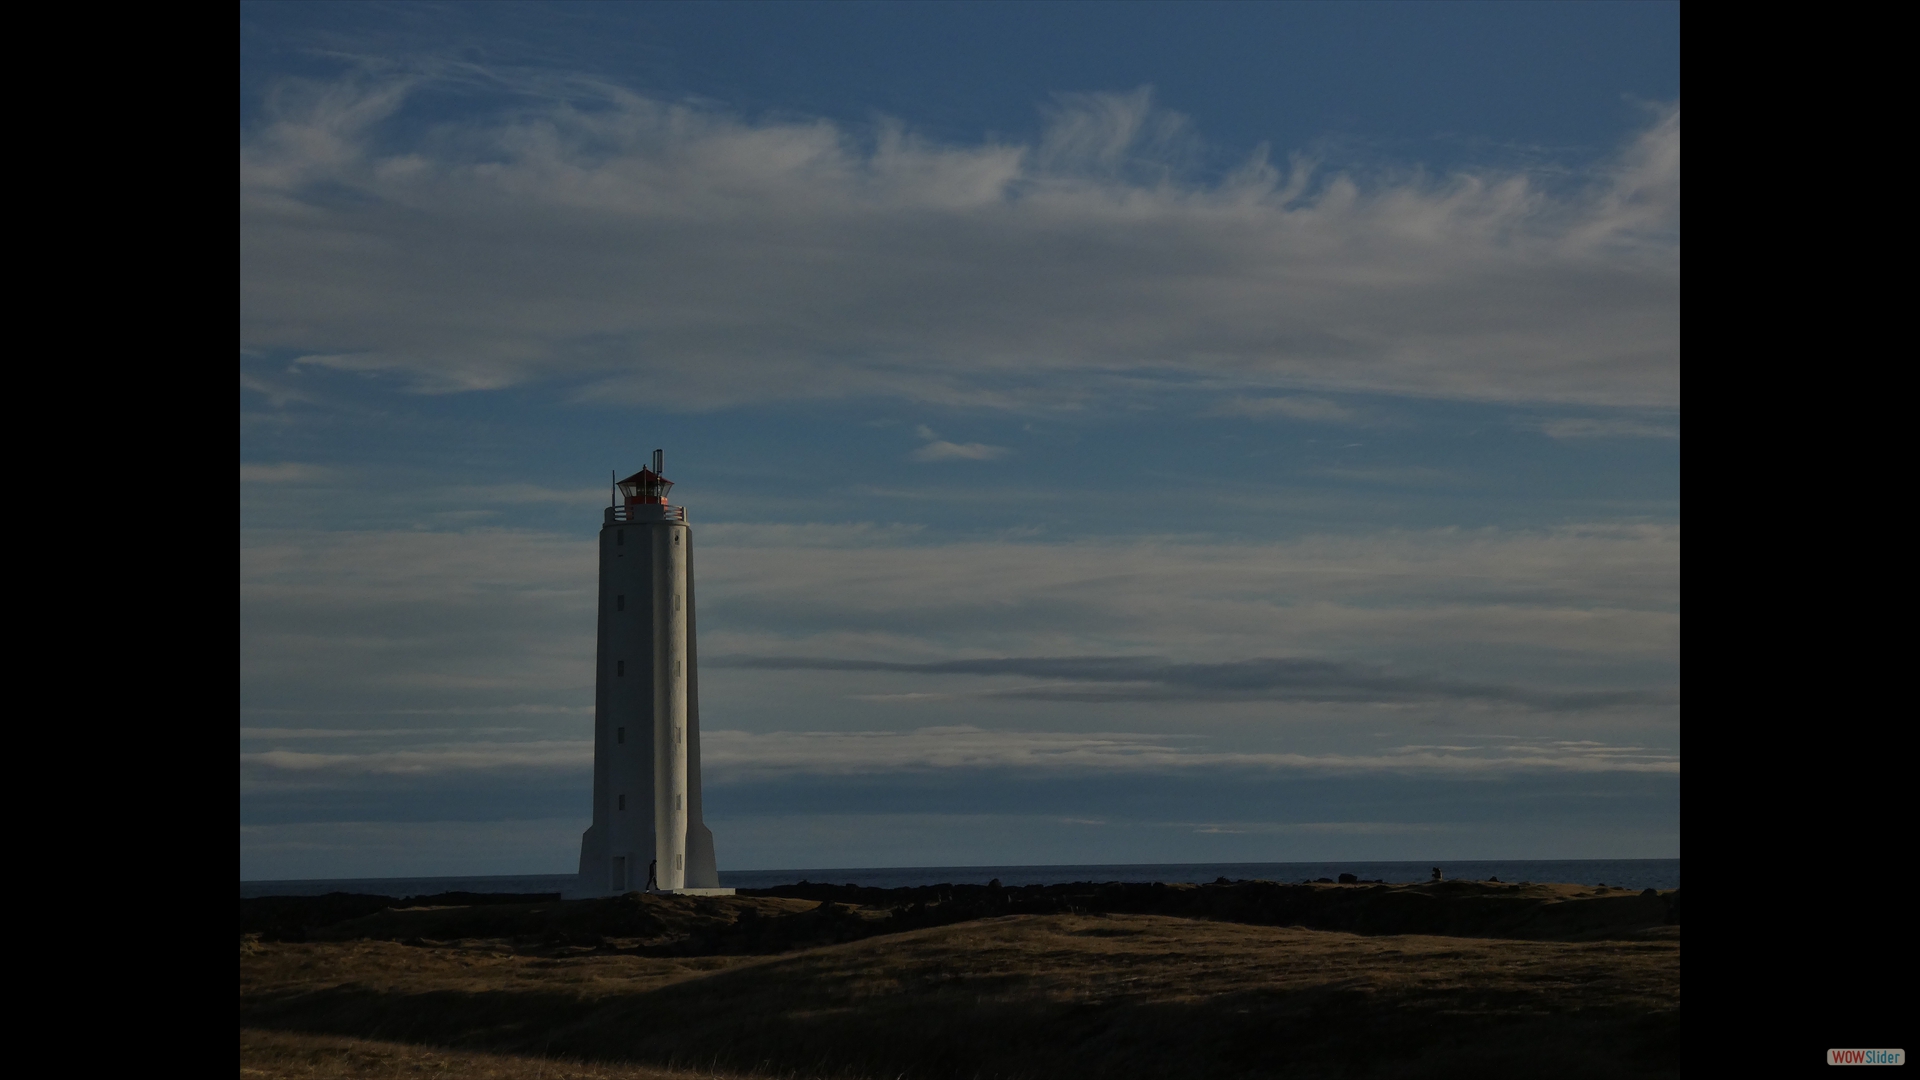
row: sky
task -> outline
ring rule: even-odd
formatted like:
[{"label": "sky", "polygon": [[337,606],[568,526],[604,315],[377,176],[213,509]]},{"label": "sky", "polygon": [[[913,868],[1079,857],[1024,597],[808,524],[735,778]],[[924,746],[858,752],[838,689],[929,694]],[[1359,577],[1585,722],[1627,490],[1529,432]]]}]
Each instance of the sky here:
[{"label": "sky", "polygon": [[705,807],[722,871],[813,867],[1679,857],[1679,48],[1676,3],[1019,4],[242,4],[240,10],[240,862],[242,879],[572,873],[590,813],[596,536],[608,486],[661,448],[697,545]]}]

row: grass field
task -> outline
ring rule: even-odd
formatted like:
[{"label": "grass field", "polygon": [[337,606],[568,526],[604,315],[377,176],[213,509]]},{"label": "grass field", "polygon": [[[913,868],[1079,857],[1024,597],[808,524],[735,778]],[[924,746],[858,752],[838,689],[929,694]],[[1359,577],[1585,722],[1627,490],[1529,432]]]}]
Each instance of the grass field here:
[{"label": "grass field", "polygon": [[[260,1077],[327,1076],[623,1077],[738,1076],[956,1080],[1039,1077],[1442,1076],[1468,1075],[1659,1076],[1679,1074],[1679,926],[1669,924],[1576,933],[1582,940],[1372,934],[1150,914],[1092,912],[1002,915],[885,934],[886,912],[776,897],[705,900],[631,897],[620,927],[642,933],[581,943],[579,932],[432,937],[419,931],[528,929],[529,910],[455,907],[386,912],[346,921],[303,942],[241,937],[242,1075]],[[782,951],[776,936],[741,937],[738,927],[779,923],[854,939]],[[594,909],[547,905],[549,920]],[[1586,889],[1562,899],[1605,899]]]},{"label": "grass field", "polygon": [[690,1080],[695,1076],[729,1076],[619,1064],[591,1063],[521,1055],[453,1050],[398,1042],[242,1028],[240,1043],[240,1076],[245,1080],[404,1080],[439,1077],[455,1080]]}]

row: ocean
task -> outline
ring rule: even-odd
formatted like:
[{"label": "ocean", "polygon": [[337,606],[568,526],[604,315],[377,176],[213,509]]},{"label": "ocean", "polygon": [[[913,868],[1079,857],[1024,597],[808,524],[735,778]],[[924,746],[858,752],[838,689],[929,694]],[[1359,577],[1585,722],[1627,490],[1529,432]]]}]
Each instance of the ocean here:
[{"label": "ocean", "polygon": [[[1296,863],[1239,863],[785,869],[720,872],[723,887],[764,888],[803,881],[891,888],[940,884],[985,884],[997,878],[1005,886],[1092,881],[1194,883],[1254,879],[1296,883],[1350,873],[1361,879],[1399,883],[1431,880],[1433,862]],[[1440,863],[1439,868],[1446,879],[1552,882],[1668,890],[1680,888],[1680,859],[1634,860],[1523,860]],[[313,896],[343,892],[405,897],[456,891],[508,893],[556,893],[572,888],[575,874],[499,876],[240,881],[240,897]]]}]

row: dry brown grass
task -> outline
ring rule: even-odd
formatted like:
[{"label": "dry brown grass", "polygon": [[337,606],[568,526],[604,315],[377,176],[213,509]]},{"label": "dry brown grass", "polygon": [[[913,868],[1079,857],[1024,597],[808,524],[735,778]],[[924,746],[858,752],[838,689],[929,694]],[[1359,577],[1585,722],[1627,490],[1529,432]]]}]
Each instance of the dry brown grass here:
[{"label": "dry brown grass", "polygon": [[[555,1055],[604,1067],[701,1063],[746,1074],[896,1077],[1186,1076],[1449,1075],[1472,1069],[1571,1076],[1678,1075],[1679,928],[1628,940],[1568,942],[1417,936],[1377,936],[1144,915],[1039,915],[979,920],[775,956],[660,957],[607,951],[533,955],[503,940],[472,939],[422,947],[383,941],[242,944],[241,1018],[245,1026],[437,1047],[421,1054],[480,1053],[499,1076],[532,1076],[506,1063]],[[311,1075],[403,1075],[373,1071]]]},{"label": "dry brown grass", "polygon": [[1472,997],[1518,997],[1544,1010],[1555,1006],[1678,1005],[1678,939],[1573,943],[1411,936],[1368,937],[1344,933],[1143,916],[1019,916],[917,932],[800,954],[769,965],[787,975],[833,987],[849,1000],[928,987],[973,983],[983,996],[1104,1004],[1119,1002],[1199,1002],[1242,994],[1338,988],[1398,996],[1440,996],[1459,1009]]},{"label": "dry brown grass", "polygon": [[243,1028],[240,1034],[240,1077],[245,1080],[414,1080],[435,1076],[465,1080],[702,1080],[706,1078],[731,1078],[734,1074],[659,1069],[645,1066],[581,1062],[542,1057],[452,1050],[401,1043]]},{"label": "dry brown grass", "polygon": [[417,946],[379,940],[297,944],[241,942],[240,986],[242,1001],[284,998],[345,985],[402,996],[437,991],[561,994],[582,1000],[647,991],[754,961],[753,957],[715,956],[661,959],[639,955],[563,949],[563,956],[544,955],[550,950],[529,950],[504,941],[468,939]]}]

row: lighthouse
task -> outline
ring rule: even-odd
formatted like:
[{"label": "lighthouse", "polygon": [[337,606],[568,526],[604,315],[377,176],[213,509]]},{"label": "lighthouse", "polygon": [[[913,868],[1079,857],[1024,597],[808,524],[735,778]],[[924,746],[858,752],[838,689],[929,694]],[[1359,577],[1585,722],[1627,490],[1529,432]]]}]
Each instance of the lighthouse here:
[{"label": "lighthouse", "polygon": [[572,895],[603,896],[641,890],[720,895],[734,892],[719,888],[713,840],[702,819],[692,543],[684,508],[667,503],[672,483],[663,476],[663,451],[655,450],[651,466],[617,482],[615,503],[606,508],[600,533],[592,826],[582,836],[578,883]]}]

